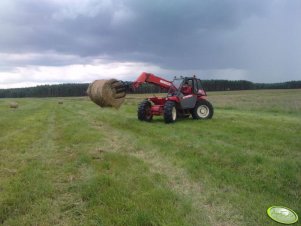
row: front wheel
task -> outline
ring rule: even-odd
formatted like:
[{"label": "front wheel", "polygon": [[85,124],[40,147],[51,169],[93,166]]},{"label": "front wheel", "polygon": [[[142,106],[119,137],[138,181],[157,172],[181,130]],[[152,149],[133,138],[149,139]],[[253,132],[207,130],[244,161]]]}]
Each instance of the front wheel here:
[{"label": "front wheel", "polygon": [[205,100],[199,100],[196,104],[195,108],[192,111],[192,115],[193,119],[211,119],[213,116],[214,110],[212,105],[209,101]]},{"label": "front wheel", "polygon": [[177,117],[177,111],[175,106],[175,102],[171,101],[167,101],[164,106],[164,119],[165,123],[172,123],[176,121]]},{"label": "front wheel", "polygon": [[153,116],[151,110],[151,103],[147,100],[145,100],[139,104],[138,109],[138,119],[142,121],[146,121],[150,122],[151,121]]}]

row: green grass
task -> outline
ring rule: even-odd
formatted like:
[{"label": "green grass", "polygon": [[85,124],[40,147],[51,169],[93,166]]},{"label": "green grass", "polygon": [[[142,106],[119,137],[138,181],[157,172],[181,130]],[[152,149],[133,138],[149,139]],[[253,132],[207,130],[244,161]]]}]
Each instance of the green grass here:
[{"label": "green grass", "polygon": [[301,90],[278,90],[262,91],[255,91],[212,92],[208,95],[215,108],[215,114],[212,120],[204,121],[197,121],[190,119],[180,120],[173,124],[166,125],[160,117],[155,118],[151,124],[138,121],[136,117],[137,103],[143,99],[144,95],[130,95],[126,102],[119,110],[99,108],[86,98],[62,98],[65,104],[59,105],[57,98],[37,99],[17,99],[19,109],[10,109],[8,105],[11,99],[0,99],[0,225],[149,225],[279,225],[267,217],[266,209],[273,205],[283,205],[293,209],[301,216]]}]

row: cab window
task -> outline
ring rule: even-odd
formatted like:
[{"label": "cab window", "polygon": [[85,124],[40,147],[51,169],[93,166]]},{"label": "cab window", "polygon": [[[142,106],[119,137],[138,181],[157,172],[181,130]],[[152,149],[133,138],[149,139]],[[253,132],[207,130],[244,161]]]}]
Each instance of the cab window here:
[{"label": "cab window", "polygon": [[201,89],[203,89],[202,85],[200,80],[198,78],[197,82],[198,90]]},{"label": "cab window", "polygon": [[192,88],[192,92],[196,94],[198,91],[196,81],[195,79],[191,79],[187,81],[187,84]]}]

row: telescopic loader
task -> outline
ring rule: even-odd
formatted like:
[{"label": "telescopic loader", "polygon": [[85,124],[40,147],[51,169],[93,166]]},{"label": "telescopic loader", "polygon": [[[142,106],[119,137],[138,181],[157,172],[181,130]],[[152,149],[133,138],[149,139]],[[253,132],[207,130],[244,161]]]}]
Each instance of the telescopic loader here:
[{"label": "telescopic loader", "polygon": [[158,86],[167,89],[168,93],[166,97],[150,97],[141,102],[138,106],[138,112],[137,110],[138,120],[150,122],[154,116],[159,116],[163,115],[164,121],[167,123],[173,123],[179,118],[188,117],[191,115],[193,119],[211,119],[213,115],[214,111],[212,104],[206,99],[207,95],[201,84],[201,80],[194,76],[190,77],[185,77],[175,78],[172,82],[150,73],[143,72],[134,82],[126,84],[116,87],[116,93],[125,92],[126,88],[135,89],[144,83],[150,83]]}]

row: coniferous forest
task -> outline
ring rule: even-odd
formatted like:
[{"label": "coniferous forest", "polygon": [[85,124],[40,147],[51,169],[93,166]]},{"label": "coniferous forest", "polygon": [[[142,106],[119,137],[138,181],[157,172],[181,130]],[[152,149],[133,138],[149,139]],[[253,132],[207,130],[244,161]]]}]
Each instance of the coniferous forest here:
[{"label": "coniferous forest", "polygon": [[[34,87],[22,88],[0,89],[0,98],[9,98],[32,97],[58,97],[85,96],[89,83],[77,83],[75,84],[69,84],[47,85],[43,85]],[[207,91],[221,91],[244,90],[267,89],[296,89],[301,88],[301,81],[292,81],[280,83],[254,83],[249,81],[241,80],[234,81],[228,80],[202,80],[203,87]],[[151,84],[142,84],[138,89],[129,91],[129,93],[154,93],[167,92],[159,87]]]}]

